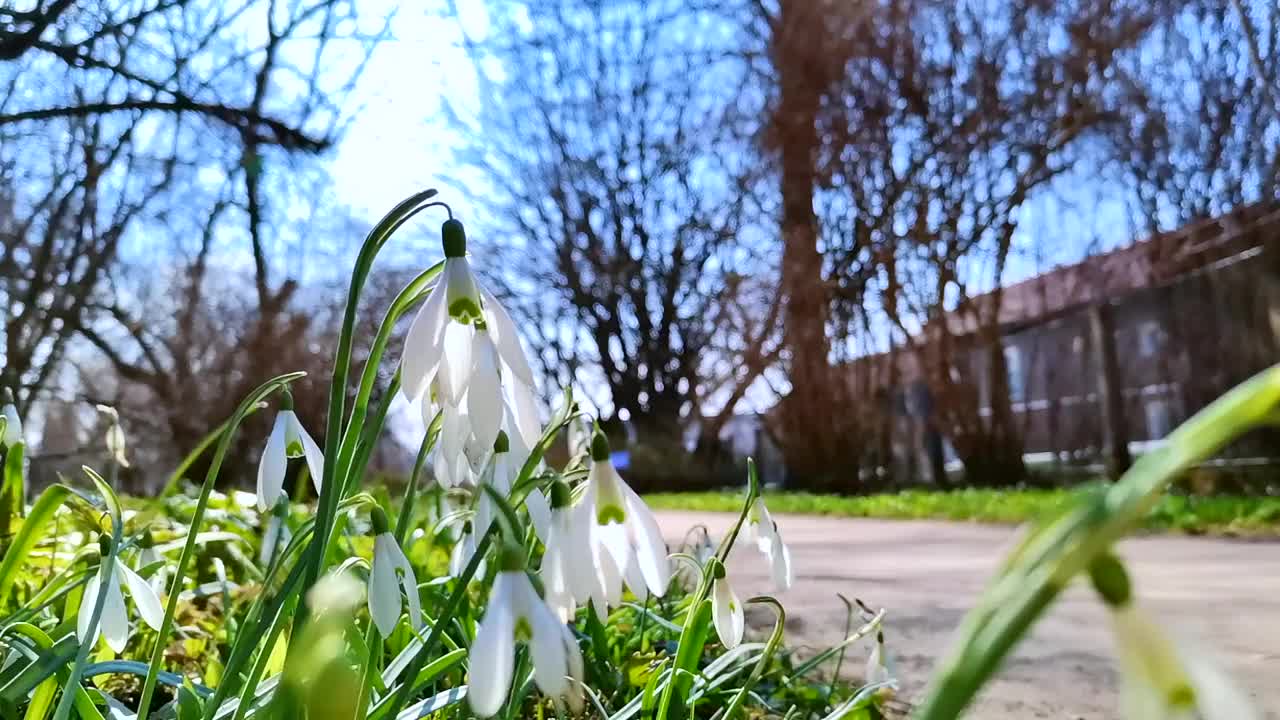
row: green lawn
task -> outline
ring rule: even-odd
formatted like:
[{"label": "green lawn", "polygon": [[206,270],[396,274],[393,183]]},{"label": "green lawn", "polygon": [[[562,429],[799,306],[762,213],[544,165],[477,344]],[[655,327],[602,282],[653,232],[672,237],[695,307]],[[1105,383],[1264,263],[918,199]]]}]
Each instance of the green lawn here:
[{"label": "green lawn", "polygon": [[[854,517],[910,519],[938,519],[1003,523],[1021,523],[1061,507],[1077,490],[1016,489],[1012,490],[964,489],[952,491],[931,491],[911,490],[898,493],[863,496],[843,496],[793,492],[766,493],[766,502],[772,512]],[[1210,497],[1165,496],[1146,522],[1149,529],[1227,535],[1280,535],[1280,497],[1214,496]],[[737,492],[651,493],[644,498],[653,508],[710,511],[735,511],[741,508],[741,497]]]}]

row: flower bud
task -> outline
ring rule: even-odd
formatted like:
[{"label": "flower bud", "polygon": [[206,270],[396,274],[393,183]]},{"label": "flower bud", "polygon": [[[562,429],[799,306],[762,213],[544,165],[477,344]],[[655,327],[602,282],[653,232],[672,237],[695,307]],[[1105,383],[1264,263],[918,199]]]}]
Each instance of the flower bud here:
[{"label": "flower bud", "polygon": [[442,224],[442,241],[445,257],[463,257],[466,253],[466,239],[464,225],[456,219],[449,219]]},{"label": "flower bud", "polygon": [[569,486],[563,481],[557,480],[552,483],[550,490],[550,504],[552,509],[559,509],[569,506],[572,502],[572,495]]},{"label": "flower bud", "polygon": [[370,518],[373,529],[375,535],[381,535],[389,532],[389,523],[386,515],[382,508],[378,506],[374,506],[370,514]]},{"label": "flower bud", "polygon": [[500,552],[499,561],[499,570],[505,572],[523,572],[526,568],[526,555],[523,547],[510,543],[504,543]]},{"label": "flower bud", "polygon": [[608,439],[598,425],[595,425],[594,432],[591,443],[591,456],[593,461],[598,462],[604,462],[609,460],[610,456],[610,445]]},{"label": "flower bud", "polygon": [[1090,566],[1089,571],[1090,577],[1095,588],[1106,604],[1113,608],[1120,608],[1129,604],[1131,597],[1131,586],[1127,572],[1121,562],[1115,555],[1107,553],[1094,560]]}]

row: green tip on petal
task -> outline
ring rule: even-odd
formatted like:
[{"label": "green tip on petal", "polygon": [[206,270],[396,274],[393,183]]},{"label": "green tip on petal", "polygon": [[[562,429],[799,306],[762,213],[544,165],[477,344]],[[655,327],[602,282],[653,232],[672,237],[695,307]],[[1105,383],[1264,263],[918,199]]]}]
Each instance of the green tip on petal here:
[{"label": "green tip on petal", "polygon": [[571,491],[567,483],[557,480],[552,483],[550,490],[550,504],[552,509],[557,509],[566,507],[570,505],[572,501]]},{"label": "green tip on petal", "polygon": [[471,323],[483,317],[481,309],[474,299],[467,297],[462,297],[457,299],[450,304],[448,309],[450,317],[459,322],[465,324]]},{"label": "green tip on petal", "polygon": [[389,532],[389,523],[386,515],[382,508],[375,505],[370,514],[371,522],[375,535],[381,535]]},{"label": "green tip on petal", "polygon": [[111,536],[104,533],[99,536],[99,539],[98,539],[101,557],[105,558],[110,554],[111,546]]},{"label": "green tip on petal", "polygon": [[523,572],[526,568],[526,557],[524,548],[518,545],[510,543],[504,543],[500,553],[499,562],[499,570],[505,572]]},{"label": "green tip on petal", "polygon": [[504,431],[500,430],[496,436],[493,449],[495,453],[506,453],[510,451],[510,443],[508,435]]},{"label": "green tip on petal", "polygon": [[620,507],[616,505],[600,505],[597,509],[596,516],[597,524],[602,525],[607,525],[613,523],[624,523],[626,519],[625,511]]},{"label": "green tip on petal", "polygon": [[591,444],[591,456],[593,461],[598,462],[603,462],[609,460],[610,454],[610,445],[608,439],[600,428],[598,424],[595,425]]},{"label": "green tip on petal", "polygon": [[1090,566],[1089,571],[1090,577],[1095,588],[1099,594],[1110,607],[1117,608],[1123,607],[1128,604],[1131,598],[1131,586],[1128,574],[1120,560],[1113,554],[1107,553],[1094,560]]},{"label": "green tip on petal", "polygon": [[1181,683],[1170,690],[1167,696],[1167,701],[1170,708],[1182,710],[1193,710],[1198,706],[1194,689],[1185,683]]},{"label": "green tip on petal", "polygon": [[456,219],[449,219],[442,224],[442,241],[445,257],[463,257],[466,253],[466,239],[464,225]]}]

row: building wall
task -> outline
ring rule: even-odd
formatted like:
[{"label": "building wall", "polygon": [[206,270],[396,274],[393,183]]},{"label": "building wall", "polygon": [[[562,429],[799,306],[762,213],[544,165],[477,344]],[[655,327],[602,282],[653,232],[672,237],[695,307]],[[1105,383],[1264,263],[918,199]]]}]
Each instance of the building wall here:
[{"label": "building wall", "polygon": [[[1270,318],[1280,313],[1275,301],[1274,278],[1265,265],[1265,255],[1260,251],[1217,264],[1163,286],[1133,292],[1110,302],[1128,435],[1137,448],[1158,440],[1200,408],[1251,375],[1280,360]],[[1097,361],[1090,330],[1088,308],[1080,308],[1061,316],[1007,332],[1003,344],[1014,414],[1021,419],[1027,454],[1056,454],[1063,459],[1096,457],[1101,444]],[[984,405],[990,405],[986,378],[986,350],[976,350],[971,361]],[[1256,444],[1249,452],[1266,451]]]}]

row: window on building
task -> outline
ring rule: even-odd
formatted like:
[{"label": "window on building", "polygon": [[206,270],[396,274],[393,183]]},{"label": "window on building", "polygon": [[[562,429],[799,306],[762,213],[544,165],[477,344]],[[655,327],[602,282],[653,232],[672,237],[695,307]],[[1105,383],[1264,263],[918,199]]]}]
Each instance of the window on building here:
[{"label": "window on building", "polygon": [[1138,328],[1138,340],[1139,352],[1142,357],[1152,357],[1162,352],[1165,342],[1164,330],[1159,323],[1153,320],[1149,320],[1140,324]]},{"label": "window on building", "polygon": [[1012,402],[1024,402],[1026,398],[1026,375],[1019,346],[1006,346],[1003,351],[1006,369],[1010,400]]},{"label": "window on building", "polygon": [[1172,419],[1169,404],[1166,400],[1156,398],[1147,400],[1144,405],[1144,410],[1148,432],[1148,439],[1153,440],[1163,439],[1172,429]]}]

